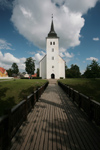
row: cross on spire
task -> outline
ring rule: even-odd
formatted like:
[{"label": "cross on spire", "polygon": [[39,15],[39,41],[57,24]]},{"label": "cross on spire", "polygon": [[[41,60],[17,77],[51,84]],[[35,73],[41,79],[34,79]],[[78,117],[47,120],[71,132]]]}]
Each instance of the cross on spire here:
[{"label": "cross on spire", "polygon": [[48,37],[56,37],[57,39],[57,35],[54,29],[53,18],[53,13],[51,17],[52,19],[51,23],[51,27],[50,31],[48,35]]}]

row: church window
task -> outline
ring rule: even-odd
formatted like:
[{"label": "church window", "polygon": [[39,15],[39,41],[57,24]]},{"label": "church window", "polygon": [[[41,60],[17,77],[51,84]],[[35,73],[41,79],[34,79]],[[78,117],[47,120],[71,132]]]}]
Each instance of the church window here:
[{"label": "church window", "polygon": [[54,66],[51,67],[54,68]]},{"label": "church window", "polygon": [[54,52],[54,48],[52,48],[52,52]]},{"label": "church window", "polygon": [[50,45],[52,45],[52,42],[50,42]]},{"label": "church window", "polygon": [[55,45],[55,42],[53,42],[53,45]]},{"label": "church window", "polygon": [[52,60],[54,60],[54,57],[52,57]]}]

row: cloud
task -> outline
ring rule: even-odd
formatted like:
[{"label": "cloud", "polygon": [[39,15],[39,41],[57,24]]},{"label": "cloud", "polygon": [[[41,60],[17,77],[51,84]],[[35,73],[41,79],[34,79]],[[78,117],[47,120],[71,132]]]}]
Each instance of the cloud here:
[{"label": "cloud", "polygon": [[[0,67],[4,67],[6,69],[12,68],[11,67],[13,63],[17,63],[18,67],[20,72],[24,72],[25,70],[25,64],[26,58],[24,57],[20,58],[16,58],[15,56],[10,53],[5,53],[3,54],[0,50]],[[44,51],[39,51],[37,54],[36,52],[32,58],[35,60],[35,67],[36,69],[39,68],[39,61],[44,57],[45,53]]]},{"label": "cloud", "polygon": [[36,69],[39,68],[39,61],[44,57],[46,53],[43,51],[39,51],[37,54],[36,52],[32,58],[35,60],[35,67]]},{"label": "cloud", "polygon": [[[43,1],[37,0],[36,1],[30,0],[31,1],[23,0],[16,1],[16,2],[13,9],[13,13],[11,19],[12,22],[19,32],[21,34],[27,39],[40,48],[45,49],[45,38],[50,30],[51,22],[51,15],[53,12],[54,16],[54,24],[55,30],[60,38],[60,47],[67,48],[76,46],[80,44],[80,42],[79,38],[81,37],[80,32],[85,22],[84,18],[82,17],[84,11],[85,11],[95,5],[96,1],[92,0],[92,2],[86,2],[88,1],[83,2],[83,0],[80,1],[82,2],[76,1],[76,2],[80,3],[81,8],[83,7],[81,6],[86,7],[82,12],[79,6],[76,7],[76,4],[75,5],[75,9],[73,9],[73,4],[75,0],[71,1],[72,2],[66,0],[62,1],[62,4],[60,1],[42,0]],[[59,8],[56,4],[57,2],[60,6]],[[85,5],[85,3],[87,4],[89,5]]]},{"label": "cloud", "polygon": [[65,48],[61,47],[60,50],[60,52],[65,52],[67,50]]},{"label": "cloud", "polygon": [[98,61],[98,58],[92,57],[88,58],[85,59],[87,60],[91,60],[92,61],[93,60]]},{"label": "cloud", "polygon": [[15,0],[9,0],[11,1],[7,0],[0,0],[0,5],[2,9],[9,8],[11,8],[9,9],[13,8],[13,1]]},{"label": "cloud", "polygon": [[64,57],[64,55],[61,51],[60,53],[60,56],[63,57]]},{"label": "cloud", "polygon": [[4,50],[2,49],[7,50],[14,50],[12,47],[11,49],[12,45],[12,44],[7,42],[6,40],[2,39],[0,39],[0,50]]},{"label": "cloud", "polygon": [[15,0],[15,2],[12,15],[11,20],[16,28],[19,32],[21,34],[27,39],[40,48],[45,49],[45,38],[47,35],[50,29],[51,21],[51,17],[50,19],[52,12],[54,15],[54,22],[55,30],[60,38],[60,47],[62,47],[66,49],[72,47],[74,47],[80,44],[80,40],[78,39],[81,37],[80,32],[85,23],[85,21],[83,17],[82,16],[91,8],[95,6],[95,5],[98,0],[92,0],[90,1],[84,0],[40,0],[42,1],[38,0],[34,1],[35,0],[26,1],[28,0]]},{"label": "cloud", "polygon": [[68,58],[70,58],[74,57],[74,54],[72,52],[71,54],[67,52],[65,52],[65,56]]},{"label": "cloud", "polygon": [[18,66],[20,71],[24,71],[25,69],[25,63],[24,63],[26,59],[27,58],[17,58],[12,55],[13,54],[8,53],[4,53],[4,56],[0,50],[0,67],[5,67],[3,68],[8,69],[12,67],[10,66],[14,63],[17,63]]},{"label": "cloud", "polygon": [[5,53],[4,56],[0,50],[0,62],[2,62],[6,64],[12,64],[13,62],[18,63],[20,62],[18,58],[14,57],[12,54],[8,53]]},{"label": "cloud", "polygon": [[99,41],[100,40],[97,36],[97,38],[93,38],[94,41]]},{"label": "cloud", "polygon": [[[84,0],[65,0],[65,5],[68,6],[69,9],[74,12],[79,12],[83,14],[87,13],[88,10],[95,6],[95,5],[98,0],[88,0],[90,1]],[[57,0],[59,1],[61,0]]]}]

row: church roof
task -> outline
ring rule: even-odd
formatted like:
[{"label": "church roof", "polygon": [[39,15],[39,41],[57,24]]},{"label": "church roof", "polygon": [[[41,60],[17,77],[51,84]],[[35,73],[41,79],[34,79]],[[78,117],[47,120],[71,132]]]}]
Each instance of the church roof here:
[{"label": "church roof", "polygon": [[54,29],[53,19],[52,19],[50,32],[48,33],[48,37],[53,38],[58,38],[56,33]]}]

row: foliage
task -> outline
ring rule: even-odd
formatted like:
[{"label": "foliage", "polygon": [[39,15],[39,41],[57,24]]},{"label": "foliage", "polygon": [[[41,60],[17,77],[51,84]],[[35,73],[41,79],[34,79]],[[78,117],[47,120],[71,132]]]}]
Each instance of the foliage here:
[{"label": "foliage", "polygon": [[88,96],[92,99],[96,100],[96,101],[100,102],[100,79],[89,79],[83,78],[73,79],[72,78],[68,79],[60,80],[61,82],[68,85],[74,89]]},{"label": "foliage", "polygon": [[65,66],[65,74],[66,78],[79,78],[81,75],[79,67],[77,65],[73,65],[72,63],[70,70],[69,68],[66,67],[68,66]]},{"label": "foliage", "polygon": [[[42,79],[42,77],[33,77],[30,79]],[[21,77],[21,79],[29,79],[29,77]]]},{"label": "foliage", "polygon": [[99,63],[94,60],[93,60],[90,65],[88,65],[83,75],[83,77],[90,78],[100,78],[100,68]]},{"label": "foliage", "polygon": [[30,80],[22,79],[24,80],[19,79],[15,79],[17,80],[4,81],[0,83],[0,115],[3,114],[4,109],[9,108],[11,108],[17,104],[22,100],[24,99],[29,95],[35,90],[38,88],[36,87],[39,87],[43,85],[43,84],[47,82],[47,80],[42,80],[38,79]]},{"label": "foliage", "polygon": [[14,74],[18,74],[19,71],[18,66],[16,63],[13,63],[11,68],[13,73]]},{"label": "foliage", "polygon": [[63,77],[60,77],[60,79],[63,79]]},{"label": "foliage", "polygon": [[30,57],[26,59],[25,64],[26,65],[25,69],[27,73],[32,75],[33,73],[34,75],[35,68],[35,64],[33,59],[31,58],[33,57]]},{"label": "foliage", "polygon": [[11,69],[10,67],[7,71],[9,77],[16,76],[17,76],[17,75],[19,72],[18,65],[15,63],[13,63],[11,67]]},{"label": "foliage", "polygon": [[12,69],[10,68],[7,70],[6,70],[8,74],[9,77],[12,77]]},{"label": "foliage", "polygon": [[37,73],[37,77],[39,77],[39,68],[37,68],[37,72],[35,73]]}]

